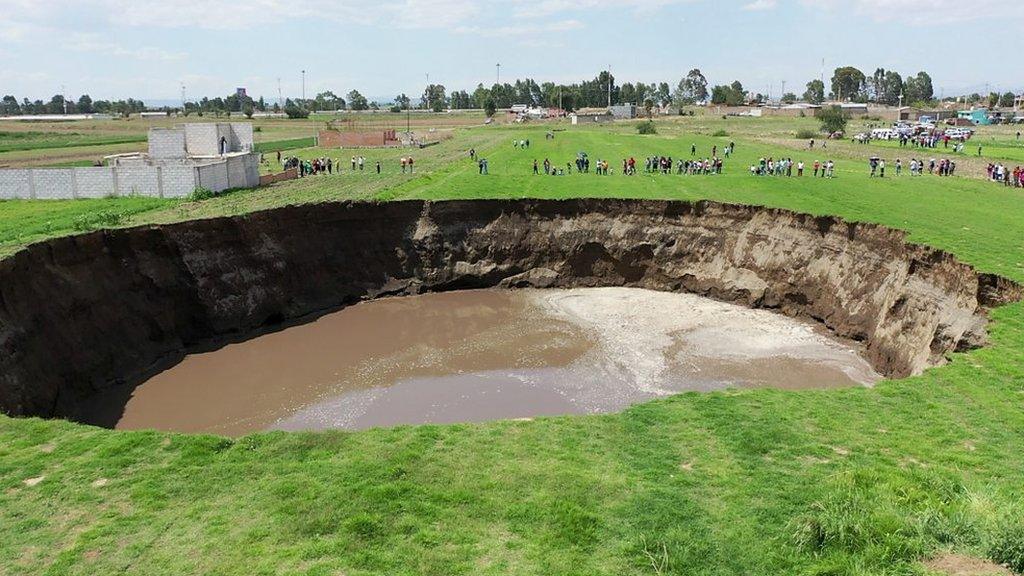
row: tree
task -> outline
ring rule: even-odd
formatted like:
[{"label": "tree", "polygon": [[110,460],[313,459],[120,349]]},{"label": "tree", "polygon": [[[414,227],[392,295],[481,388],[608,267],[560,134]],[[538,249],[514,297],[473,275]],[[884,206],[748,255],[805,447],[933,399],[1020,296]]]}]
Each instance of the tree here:
[{"label": "tree", "polygon": [[995,92],[991,92],[988,98],[988,108],[995,108],[998,104],[1000,99],[1000,95]]},{"label": "tree", "polygon": [[664,107],[668,105],[671,101],[671,91],[668,83],[662,82],[658,84],[656,93],[656,97],[660,105]]},{"label": "tree", "polygon": [[21,108],[16,98],[11,95],[5,95],[0,103],[0,114],[7,115],[16,115],[21,114]]},{"label": "tree", "polygon": [[79,97],[76,108],[80,113],[84,113],[88,114],[93,112],[93,104],[92,100],[90,96],[86,94]]},{"label": "tree", "polygon": [[821,122],[821,130],[829,134],[837,132],[841,132],[845,131],[847,123],[847,119],[846,115],[839,106],[830,106],[819,110],[818,117]]},{"label": "tree", "polygon": [[409,110],[411,100],[404,92],[395,97],[395,103],[400,109],[405,110]]},{"label": "tree", "polygon": [[865,98],[866,79],[865,75],[855,67],[847,66],[835,69],[831,82],[832,97],[838,100],[858,100]]},{"label": "tree", "polygon": [[302,108],[290,102],[285,108],[284,113],[291,119],[303,119],[308,118],[309,114],[309,110]]},{"label": "tree", "polygon": [[678,84],[673,98],[680,107],[698,102],[707,100],[708,96],[707,84],[707,80],[699,69],[694,68]]},{"label": "tree", "polygon": [[496,103],[492,97],[488,96],[484,102],[483,106],[485,113],[488,118],[493,117],[496,111]]},{"label": "tree", "polygon": [[784,103],[789,104],[795,103],[797,99],[796,95],[790,92],[791,93],[785,93],[780,100]]},{"label": "tree", "polygon": [[650,120],[653,116],[653,110],[655,103],[653,98],[649,97],[644,100],[643,105],[646,117]]},{"label": "tree", "polygon": [[999,105],[1004,108],[1012,108],[1015,102],[1015,96],[1013,92],[1007,92],[1002,95],[1000,100]]},{"label": "tree", "polygon": [[369,105],[368,100],[356,90],[352,90],[347,95],[349,106],[351,110],[358,111],[369,110]]},{"label": "tree", "polygon": [[637,103],[637,92],[635,87],[632,83],[626,82],[620,88],[620,98],[623,103]]},{"label": "tree", "polygon": [[346,105],[345,100],[337,96],[330,90],[317,94],[314,100],[314,105],[316,109],[334,111],[345,109]]},{"label": "tree", "polygon": [[437,111],[443,110],[447,105],[446,88],[442,85],[430,84],[425,89],[421,98],[421,108]]},{"label": "tree", "polygon": [[711,100],[713,104],[723,104],[729,106],[736,106],[741,105],[746,101],[746,96],[741,83],[735,80],[732,84],[727,86],[721,85],[714,86],[712,90]]},{"label": "tree", "polygon": [[251,102],[246,102],[243,106],[242,111],[246,118],[251,119],[254,114],[254,107]]},{"label": "tree", "polygon": [[821,104],[824,100],[825,96],[824,91],[825,90],[824,83],[820,80],[815,79],[807,83],[806,90],[803,95],[803,99],[807,102],[813,104]]},{"label": "tree", "polygon": [[890,106],[899,104],[902,96],[904,98],[904,83],[900,74],[894,71],[886,71],[882,81],[881,93],[879,101]]},{"label": "tree", "polygon": [[932,80],[928,74],[922,71],[915,76],[910,76],[906,79],[904,87],[905,97],[905,101],[915,103],[932,101],[934,97],[934,93],[932,84]]}]

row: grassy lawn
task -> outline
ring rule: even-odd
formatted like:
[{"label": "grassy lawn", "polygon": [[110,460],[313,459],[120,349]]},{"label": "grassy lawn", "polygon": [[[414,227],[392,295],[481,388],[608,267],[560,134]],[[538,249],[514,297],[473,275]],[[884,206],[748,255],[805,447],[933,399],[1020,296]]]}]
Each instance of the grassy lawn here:
[{"label": "grassy lawn", "polygon": [[[922,574],[921,560],[943,549],[1006,560],[1024,539],[1024,304],[995,310],[992,346],[962,355],[920,377],[859,389],[793,392],[754,390],[673,396],[613,415],[315,434],[264,433],[238,439],[151,432],[113,432],[64,423],[0,418],[0,574],[347,574],[530,574],[629,575]],[[0,253],[33,240],[103,224],[102,213],[122,214],[116,225],[233,214],[292,203],[349,198],[640,197],[718,200],[762,204],[887,224],[910,231],[911,239],[945,249],[982,269],[1024,281],[1024,192],[966,178],[869,179],[859,151],[836,150],[837,179],[752,177],[746,168],[764,154],[811,162],[825,156],[803,152],[788,134],[803,123],[695,118],[663,123],[658,136],[637,136],[630,125],[559,132],[548,142],[543,128],[492,128],[461,131],[456,139],[416,152],[417,176],[398,173],[399,150],[365,150],[367,173],[349,174],[346,152],[307,148],[291,152],[305,158],[327,155],[342,159],[343,174],[309,178],[194,203],[139,199],[61,202],[0,202]],[[738,147],[722,176],[619,175],[622,158],[660,154],[688,158],[691,143],[702,156],[734,139]],[[548,158],[562,167],[580,151],[610,160],[614,175],[532,176],[532,160]],[[490,161],[490,176],[480,176],[465,152],[472,146]],[[529,151],[514,150],[512,139],[530,138]],[[377,159],[385,166],[382,176],[371,172]]]}]

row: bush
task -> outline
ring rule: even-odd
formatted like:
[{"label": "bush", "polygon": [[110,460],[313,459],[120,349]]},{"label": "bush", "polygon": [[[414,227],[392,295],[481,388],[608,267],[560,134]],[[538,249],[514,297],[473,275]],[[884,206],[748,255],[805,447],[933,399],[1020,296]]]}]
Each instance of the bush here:
[{"label": "bush", "polygon": [[196,187],[193,191],[188,197],[188,201],[195,202],[211,199],[217,195],[214,192],[204,187]]},{"label": "bush", "polygon": [[391,106],[389,109],[390,112],[396,114],[401,113],[402,109],[400,106],[396,105],[395,106]]},{"label": "bush", "polygon": [[795,136],[797,139],[806,140],[817,138],[820,134],[812,130],[806,129],[801,130],[797,131]]},{"label": "bush", "polygon": [[649,121],[642,122],[637,125],[637,130],[639,134],[645,135],[649,135],[656,134],[657,132],[655,124],[652,120],[647,120]]},{"label": "bush", "polygon": [[989,551],[989,556],[994,562],[1005,565],[1018,574],[1024,573],[1024,524],[1017,524],[1005,528],[998,534]]},{"label": "bush", "polygon": [[718,130],[711,135],[714,137],[728,137],[729,135],[728,131],[722,130]]},{"label": "bush", "polygon": [[823,108],[818,112],[818,117],[821,122],[821,130],[830,134],[838,132],[844,132],[847,126],[848,118],[839,106],[830,106],[832,107]]},{"label": "bush", "polygon": [[262,132],[262,127],[260,126],[256,126],[253,130],[255,133],[259,133]]},{"label": "bush", "polygon": [[287,106],[284,110],[289,119],[304,119],[309,117],[309,111],[303,108],[293,105]]},{"label": "bush", "polygon": [[80,215],[73,220],[72,224],[74,229],[78,231],[88,231],[106,227],[112,227],[122,224],[127,218],[127,214],[109,211],[98,212]]}]

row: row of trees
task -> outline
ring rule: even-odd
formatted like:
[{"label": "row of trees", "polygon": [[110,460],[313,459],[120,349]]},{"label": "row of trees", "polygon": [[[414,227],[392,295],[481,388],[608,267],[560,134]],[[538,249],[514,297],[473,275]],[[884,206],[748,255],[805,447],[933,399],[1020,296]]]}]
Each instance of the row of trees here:
[{"label": "row of trees", "polygon": [[927,72],[922,71],[905,79],[896,71],[879,68],[869,77],[855,67],[845,66],[836,69],[831,80],[831,98],[838,100],[848,100],[856,102],[872,102],[880,104],[895,105],[901,103],[927,103],[934,101],[934,90],[931,77]]},{"label": "row of trees", "polygon": [[126,100],[113,101],[101,100],[93,101],[89,95],[83,95],[77,100],[67,99],[62,95],[55,95],[47,102],[40,100],[30,101],[27,97],[20,101],[12,95],[5,95],[0,102],[0,115],[16,116],[21,115],[93,113],[120,114],[124,115],[141,112],[146,109],[144,102],[130,98]]},{"label": "row of trees", "polygon": [[[683,106],[709,101],[713,104],[730,106],[764,102],[768,96],[748,93],[739,81],[711,87],[701,70],[694,68],[679,80],[674,89],[666,82],[655,83],[629,82],[619,85],[610,71],[602,71],[593,79],[571,84],[540,83],[530,78],[486,87],[480,83],[472,93],[462,90],[448,93],[444,85],[429,84],[415,104],[419,109],[433,110],[482,108],[492,114],[497,109],[519,105],[558,107],[568,110],[624,103],[636,104],[649,110],[655,106]],[[898,72],[879,68],[869,77],[854,66],[836,68],[831,79],[829,98],[892,105],[903,103],[921,104],[934,102],[934,90],[931,77],[925,71],[903,78]],[[370,101],[356,89],[341,97],[330,91],[321,92],[311,99],[288,99],[283,105],[238,94],[186,102],[183,109],[186,114],[210,114],[218,116],[229,113],[284,112],[293,117],[306,117],[310,112],[348,110],[360,111],[378,108],[378,103]],[[4,96],[0,104],[0,115],[79,113],[102,113],[127,114],[140,112],[147,109],[142,101],[132,99],[117,101],[94,101],[86,94],[75,101],[56,95],[48,102]],[[1009,107],[1014,104],[1014,93],[1008,92],[1004,94],[992,93],[986,97],[974,94],[956,99],[967,103]],[[808,83],[801,99],[819,105],[826,100],[826,85],[816,78]],[[396,96],[388,106],[394,111],[406,110],[415,105],[405,93]],[[795,93],[785,93],[780,100],[789,103],[799,99]],[[164,108],[169,111],[179,108]]]}]

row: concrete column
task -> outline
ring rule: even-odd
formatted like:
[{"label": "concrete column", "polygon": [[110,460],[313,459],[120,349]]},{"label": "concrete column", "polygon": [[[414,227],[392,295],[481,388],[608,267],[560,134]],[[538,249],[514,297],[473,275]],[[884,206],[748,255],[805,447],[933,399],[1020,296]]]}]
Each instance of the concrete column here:
[{"label": "concrete column", "polygon": [[36,201],[35,170],[29,168],[28,172],[29,192],[29,198]]},{"label": "concrete column", "polygon": [[164,186],[163,177],[162,166],[156,166],[156,172],[158,188],[158,195],[160,198],[164,198]]},{"label": "concrete column", "polygon": [[112,173],[113,190],[112,191],[114,197],[120,197],[119,183],[118,178],[118,173],[116,165],[111,167]]}]

